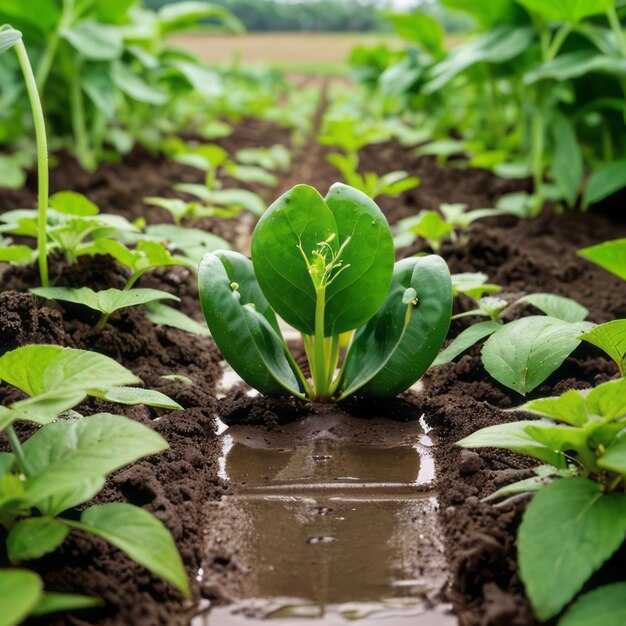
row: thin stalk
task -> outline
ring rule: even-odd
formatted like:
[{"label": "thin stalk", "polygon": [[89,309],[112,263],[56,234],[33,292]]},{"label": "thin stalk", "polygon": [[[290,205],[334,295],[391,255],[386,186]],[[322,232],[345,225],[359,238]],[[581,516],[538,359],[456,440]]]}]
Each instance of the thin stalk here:
[{"label": "thin stalk", "polygon": [[324,339],[326,286],[317,289],[317,294],[315,318],[315,333],[313,341],[313,361],[311,364],[314,386],[315,398],[319,399],[327,397],[328,391],[328,378],[326,352]]},{"label": "thin stalk", "polygon": [[572,31],[572,24],[568,23],[564,23],[557,31],[544,57],[544,62],[551,62],[557,55],[568,36]]},{"label": "thin stalk", "polygon": [[286,344],[283,342],[285,348],[285,352],[288,360],[291,365],[294,372],[298,378],[302,385],[304,389],[304,394],[303,398],[312,396],[313,390],[311,386],[305,377],[289,350]]},{"label": "thin stalk", "polygon": [[543,162],[544,140],[544,130],[543,117],[539,109],[533,113],[531,122],[532,162],[531,167],[533,176],[535,200],[531,215],[537,215],[541,209],[543,202]]},{"label": "thin stalk", "polygon": [[618,48],[622,56],[626,57],[626,40],[617,12],[615,5],[612,5],[606,12],[609,24],[615,36]]},{"label": "thin stalk", "polygon": [[94,328],[95,331],[101,332],[105,327],[109,319],[111,314],[109,313],[102,313],[102,314],[100,318]]},{"label": "thin stalk", "polygon": [[15,49],[24,78],[33,116],[37,147],[38,179],[38,210],[37,233],[38,261],[41,282],[44,287],[49,287],[49,280],[47,258],[47,216],[49,189],[48,166],[48,151],[45,124],[45,120],[36,82],[26,49],[21,38],[15,45]]},{"label": "thin stalk", "polygon": [[80,82],[80,73],[77,65],[71,79],[70,88],[71,114],[73,131],[75,139],[75,151],[81,164],[88,170],[94,169],[94,160],[89,147],[89,142],[86,125],[84,105]]},{"label": "thin stalk", "polygon": [[70,25],[73,18],[74,0],[64,0],[63,4],[61,17],[59,21],[57,29],[49,36],[46,47],[37,67],[36,76],[36,82],[39,89],[42,94],[57,52],[60,41],[60,33],[62,29]]},{"label": "thin stalk", "polygon": [[25,456],[24,452],[18,437],[17,436],[12,425],[9,425],[6,430],[7,436],[19,470],[23,474],[28,478],[32,473],[30,469],[28,461]]}]

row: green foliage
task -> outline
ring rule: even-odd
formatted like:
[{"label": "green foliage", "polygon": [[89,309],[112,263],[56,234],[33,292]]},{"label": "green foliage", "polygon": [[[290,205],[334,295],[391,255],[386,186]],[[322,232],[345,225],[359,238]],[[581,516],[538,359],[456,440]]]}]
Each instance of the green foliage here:
[{"label": "green foliage", "polygon": [[[80,523],[63,516],[64,512],[84,504],[100,492],[109,474],[137,460],[167,449],[166,441],[152,429],[126,417],[104,413],[84,417],[74,411],[63,419],[57,419],[89,395],[124,404],[144,403],[167,408],[180,408],[178,404],[159,392],[123,386],[141,381],[128,370],[105,355],[56,346],[28,345],[0,356],[0,379],[31,397],[0,408],[0,429],[7,435],[11,452],[2,454],[0,466],[0,524],[6,532],[6,553],[13,564],[39,558],[57,549],[74,527],[106,539],[157,575],[167,580],[188,597],[189,588],[181,560],[169,531],[146,511],[127,504],[100,505],[83,510]],[[39,576],[24,570],[0,570],[0,599],[3,609],[2,624],[18,624],[29,615],[43,615],[51,612],[91,607],[101,604],[100,599],[68,594],[45,593]],[[22,418],[44,425],[22,444],[11,423]]]},{"label": "green foliage", "polygon": [[626,239],[618,239],[593,246],[578,251],[579,255],[596,264],[626,281]]},{"label": "green foliage", "polygon": [[573,300],[552,294],[532,294],[519,300],[518,303],[528,303],[544,312],[547,316],[529,316],[505,324],[501,322],[500,315],[508,303],[498,298],[484,297],[478,301],[478,308],[454,317],[472,316],[489,317],[492,321],[478,323],[461,332],[434,361],[434,365],[440,366],[449,363],[479,341],[488,337],[481,351],[481,358],[487,372],[500,383],[523,395],[532,391],[552,374],[575,349],[580,344],[581,334],[594,328],[592,323],[583,321],[589,311]]},{"label": "green foliage", "polygon": [[[532,491],[537,493],[526,509],[519,529],[517,545],[521,576],[536,616],[542,621],[555,617],[572,601],[587,581],[623,543],[626,526],[626,496],[623,489],[626,476],[626,431],[623,423],[626,412],[626,379],[604,383],[589,391],[570,390],[558,397],[533,400],[517,409],[539,415],[539,420],[526,420],[497,425],[480,430],[459,442],[462,447],[499,447],[532,457],[554,466],[538,468],[538,479],[525,480],[500,491],[499,496]],[[617,602],[617,592],[624,584],[604,587],[584,595],[568,609],[558,625],[595,623],[583,619],[607,619],[597,623],[618,624],[613,618],[623,612],[623,597]]]},{"label": "green foliage", "polygon": [[[450,277],[444,262],[437,257],[404,260],[393,267],[393,248],[390,229],[376,204],[361,192],[337,183],[324,199],[311,187],[299,184],[272,205],[258,223],[252,238],[252,263],[237,253],[221,252],[206,255],[199,270],[199,288],[202,307],[213,338],[230,364],[250,385],[267,394],[289,393],[311,399],[341,399],[360,389],[371,395],[392,396],[412,385],[430,365],[442,343],[450,321],[452,295]],[[312,374],[312,384],[303,376],[287,349],[276,322],[275,312],[302,333]],[[357,329],[339,374],[335,375],[339,354],[340,335]]]},{"label": "green foliage", "polygon": [[616,320],[597,326],[579,337],[581,339],[598,347],[611,357],[616,364],[622,376],[626,376],[626,320]]},{"label": "green foliage", "polygon": [[620,626],[626,619],[626,604],[624,600],[626,592],[626,583],[615,583],[603,586],[581,596],[566,612],[559,622],[559,626]]}]

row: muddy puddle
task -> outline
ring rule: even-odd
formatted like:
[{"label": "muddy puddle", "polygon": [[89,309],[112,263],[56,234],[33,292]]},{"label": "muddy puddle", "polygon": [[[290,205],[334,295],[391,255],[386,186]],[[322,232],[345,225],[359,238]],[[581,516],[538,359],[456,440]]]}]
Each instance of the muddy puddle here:
[{"label": "muddy puddle", "polygon": [[[228,606],[209,607],[194,619],[193,626],[235,626],[270,620],[282,624],[334,625],[347,623],[428,626],[445,626],[457,623],[438,600],[446,581],[446,568],[437,520],[437,500],[433,491],[434,465],[430,452],[431,442],[423,420],[403,423],[388,419],[368,420],[354,418],[334,408],[320,407],[320,412],[300,422],[272,428],[245,426],[221,427],[220,476],[232,486],[232,494],[209,507],[205,556],[207,576],[202,569],[199,575],[207,592],[233,600]],[[223,572],[213,572],[223,557]]]}]

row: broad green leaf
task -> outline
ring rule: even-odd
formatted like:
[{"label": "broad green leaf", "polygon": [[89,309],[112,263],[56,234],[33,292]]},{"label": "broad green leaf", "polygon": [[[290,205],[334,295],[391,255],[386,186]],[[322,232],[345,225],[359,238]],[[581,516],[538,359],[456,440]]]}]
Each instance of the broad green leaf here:
[{"label": "broad green leaf", "polygon": [[475,324],[461,332],[437,357],[433,362],[433,366],[440,366],[451,362],[457,357],[479,341],[501,329],[502,325],[493,321],[488,321]]},{"label": "broad green leaf", "polygon": [[105,116],[108,120],[114,120],[117,111],[116,92],[111,76],[110,68],[108,63],[92,64],[81,72],[81,87],[96,107],[101,114]]},{"label": "broad green leaf", "polygon": [[19,31],[7,25],[3,25],[5,26],[0,27],[0,54],[8,50],[13,47],[16,43],[22,39],[22,33]]},{"label": "broad green leaf", "polygon": [[199,229],[182,227],[169,224],[158,224],[160,225],[149,226],[146,230],[147,234],[154,237],[160,238],[174,246],[193,261],[196,266],[200,263],[205,254],[219,250],[229,250],[230,244],[220,237]]},{"label": "broad green leaf", "polygon": [[181,591],[186,598],[190,597],[189,585],[182,561],[169,530],[158,519],[143,509],[128,504],[112,503],[90,507],[82,513],[80,527],[103,538],[158,576],[168,581]]},{"label": "broad green leaf", "polygon": [[120,309],[156,301],[167,300],[181,301],[178,297],[165,291],[142,288],[136,288],[129,290],[124,290],[111,288],[97,292],[88,287],[75,288],[57,287],[41,287],[31,289],[32,293],[45,298],[80,304],[105,314],[110,314]]},{"label": "broad green leaf", "polygon": [[589,577],[608,559],[623,542],[626,529],[626,497],[622,494],[602,494],[602,486],[587,479],[578,478],[560,480],[542,489],[529,504],[523,517],[518,534],[518,557],[521,576],[536,616],[542,622],[558,614],[580,590]]},{"label": "broad green leaf", "polygon": [[18,563],[39,558],[53,551],[63,543],[69,531],[67,527],[56,519],[40,517],[20,520],[10,529],[6,542],[9,558],[14,563]]},{"label": "broad green leaf", "polygon": [[549,20],[562,21],[576,23],[587,17],[603,13],[608,9],[614,6],[615,0],[515,0],[530,11],[534,12]]},{"label": "broad green leaf", "polygon": [[558,368],[580,343],[578,336],[591,327],[590,323],[583,322],[572,324],[552,317],[542,316],[530,316],[512,322],[502,327],[489,338],[482,349],[482,361],[488,373],[500,383],[523,395],[533,390]]},{"label": "broad green leaf", "polygon": [[597,461],[599,467],[626,476],[626,434],[617,437]]},{"label": "broad green leaf", "polygon": [[0,430],[16,420],[28,420],[41,424],[45,424],[55,420],[62,413],[71,409],[84,399],[86,394],[86,390],[66,390],[60,389],[42,394],[16,402],[7,407],[1,407],[0,412]]},{"label": "broad green leaf", "polygon": [[444,260],[432,254],[431,256],[405,259],[396,264],[390,290],[378,312],[368,323],[357,331],[347,354],[342,396],[347,396],[362,387],[368,396],[391,397],[407,389],[419,379],[432,363],[444,340],[449,327],[452,309],[452,291],[450,273]]},{"label": "broad green leaf", "polygon": [[26,570],[16,569],[0,569],[0,603],[2,610],[0,617],[0,626],[16,626],[29,616],[41,598],[43,585],[41,579],[34,573]]},{"label": "broad green leaf", "polygon": [[0,452],[0,478],[9,472],[12,468],[15,462],[15,458],[12,453],[4,452]]},{"label": "broad green leaf", "polygon": [[451,50],[445,59],[433,67],[431,71],[431,79],[423,88],[424,93],[434,93],[443,87],[462,72],[478,63],[503,63],[511,60],[526,51],[531,44],[535,36],[535,30],[530,27],[523,27],[506,24],[500,24],[483,34]]},{"label": "broad green leaf", "polygon": [[581,426],[587,423],[589,418],[585,399],[579,391],[575,390],[569,390],[562,395],[558,397],[543,398],[531,401],[513,410],[525,411],[557,420],[575,426]]},{"label": "broad green leaf", "polygon": [[[626,238],[610,241],[577,251],[579,255],[596,264],[626,281]],[[626,170],[626,160],[623,165]]]},{"label": "broad green leaf", "polygon": [[59,213],[68,215],[83,216],[94,216],[99,214],[99,208],[84,195],[73,191],[62,191],[54,194],[49,198],[49,206]]},{"label": "broad green leaf", "polygon": [[531,85],[542,80],[553,80],[562,82],[594,73],[613,75],[620,77],[626,76],[626,59],[596,53],[591,50],[578,50],[559,55],[556,59],[530,69],[523,77],[524,85]]},{"label": "broad green leaf", "polygon": [[101,606],[105,603],[99,598],[82,595],[51,592],[44,592],[36,607],[32,610],[31,614],[35,616],[40,616],[52,613],[79,610]]},{"label": "broad green leaf", "polygon": [[98,0],[94,9],[96,19],[101,22],[116,24],[123,24],[128,20],[129,10],[138,4],[140,0]]},{"label": "broad green leaf", "polygon": [[293,371],[273,312],[258,285],[252,263],[244,256],[234,252],[221,251],[206,255],[201,263],[198,274],[200,301],[211,334],[224,357],[238,374],[251,386],[265,394],[279,394],[285,391],[299,395],[300,385]]},{"label": "broad green leaf", "polygon": [[166,91],[152,86],[135,73],[126,65],[117,61],[112,64],[112,72],[111,76],[114,84],[118,88],[129,97],[140,102],[159,106],[168,102],[169,96]]},{"label": "broad green leaf", "polygon": [[559,622],[557,626],[623,626],[626,622],[626,582],[619,582],[599,587],[581,596],[565,613]]},{"label": "broad green leaf", "polygon": [[124,367],[111,358],[94,352],[49,345],[28,345],[6,353],[0,359],[0,378],[10,384],[33,396],[44,393],[74,390],[81,390],[89,393],[90,390],[104,390],[117,386],[138,384],[142,381]]},{"label": "broad green leaf", "polygon": [[26,264],[32,262],[34,257],[34,250],[28,246],[22,245],[10,245],[12,246],[0,247],[0,262],[6,262],[20,264]]},{"label": "broad green leaf", "polygon": [[489,447],[507,449],[517,453],[527,455],[559,468],[565,468],[565,457],[534,439],[525,429],[529,426],[534,426],[542,424],[549,426],[552,422],[545,420],[532,421],[528,420],[496,425],[482,429],[457,442],[459,446],[467,448],[482,448]]},{"label": "broad green leaf", "polygon": [[32,0],[28,5],[28,10],[25,10],[24,4],[22,0],[2,0],[0,7],[0,23],[8,22],[19,30],[35,29],[38,34],[47,35],[57,27],[61,14],[61,7],[59,3],[48,0]]},{"label": "broad green leaf", "polygon": [[565,116],[559,115],[551,127],[553,135],[554,151],[552,166],[554,177],[570,208],[574,206],[577,198],[583,175],[583,159],[579,142],[573,125]]},{"label": "broad green leaf", "polygon": [[123,416],[102,413],[78,419],[58,421],[41,428],[23,444],[24,452],[32,474],[31,480],[58,472],[80,476],[90,474],[104,476],[140,458],[160,452],[168,448],[166,441],[152,429]]},{"label": "broad green leaf", "polygon": [[144,405],[175,410],[182,408],[179,404],[164,394],[155,390],[141,388],[139,387],[113,387],[103,394],[102,398],[108,401],[128,405]]},{"label": "broad green leaf", "polygon": [[581,339],[596,346],[608,354],[616,363],[622,376],[626,376],[626,320],[616,320],[597,326],[579,337]]},{"label": "broad green leaf", "polygon": [[525,302],[532,305],[547,315],[561,320],[567,322],[574,323],[584,321],[590,311],[572,299],[554,294],[544,293],[534,293],[526,296],[518,300],[519,303]]},{"label": "broad green leaf", "polygon": [[118,59],[121,55],[123,50],[122,32],[119,28],[89,19],[79,21],[72,26],[61,28],[60,35],[67,41],[82,55],[87,59],[99,61]]},{"label": "broad green leaf", "polygon": [[338,335],[358,327],[368,321],[379,309],[388,294],[393,271],[394,251],[392,236],[386,219],[377,205],[364,194],[343,184],[337,183],[332,186],[325,199],[335,218],[340,246],[348,241],[341,256],[342,267],[346,267],[328,287],[326,292],[325,329],[326,336]]},{"label": "broad green leaf", "polygon": [[209,336],[210,334],[207,328],[182,312],[159,302],[154,302],[147,305],[148,310],[147,315],[148,319],[155,324],[176,328],[183,331],[203,336]]},{"label": "broad green leaf", "polygon": [[600,385],[591,390],[586,398],[587,409],[590,414],[599,416],[606,420],[617,420],[622,417],[626,416],[626,379],[619,379],[621,380],[610,381]]}]

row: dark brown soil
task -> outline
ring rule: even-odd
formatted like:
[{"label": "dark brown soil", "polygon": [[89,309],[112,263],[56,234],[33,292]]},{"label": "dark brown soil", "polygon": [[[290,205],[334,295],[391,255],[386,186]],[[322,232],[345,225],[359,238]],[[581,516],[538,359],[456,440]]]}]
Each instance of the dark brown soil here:
[{"label": "dark brown soil", "polygon": [[[227,423],[262,424],[269,428],[310,415],[310,409],[293,400],[252,399],[237,389],[219,402],[214,398],[219,356],[211,340],[150,324],[141,306],[113,317],[109,328],[100,334],[92,330],[93,318],[81,308],[43,302],[24,292],[37,282],[32,269],[0,268],[0,353],[26,343],[44,342],[93,349],[114,357],[141,376],[147,385],[170,395],[185,407],[152,423],[171,443],[170,451],[115,474],[99,501],[130,501],[154,511],[173,532],[198,597],[202,587],[194,581],[200,562],[203,503],[220,497],[224,488],[217,476],[214,425],[216,413]],[[479,500],[501,485],[528,474],[528,462],[504,452],[469,452],[455,447],[454,442],[481,427],[511,419],[502,409],[519,404],[523,399],[492,381],[483,370],[476,349],[455,363],[428,372],[421,395],[408,394],[381,406],[355,399],[342,408],[360,418],[384,414],[400,419],[414,419],[424,412],[435,436],[439,496],[451,581],[448,593],[463,626],[529,626],[534,624],[515,566],[515,533],[525,502],[498,508]],[[576,256],[581,247],[626,235],[625,221],[608,202],[602,211],[585,215],[573,212],[522,221],[515,218],[492,218],[475,223],[453,244],[445,244],[441,251],[453,272],[482,271],[503,288],[505,296],[512,299],[529,292],[543,291],[572,296],[590,309],[590,319],[600,322],[626,315],[626,288],[622,282]],[[50,588],[98,594],[107,600],[107,609],[42,622],[46,624],[100,624],[110,626],[161,626],[187,623],[187,607],[171,588],[150,576],[102,542],[76,533],[61,551],[32,565],[43,574]],[[380,203],[392,223],[422,208],[435,209],[443,202],[465,202],[472,208],[492,206],[501,194],[528,188],[528,181],[506,182],[482,171],[443,168],[429,158],[418,158],[394,144],[367,148],[362,161],[364,170],[406,169],[422,177],[422,186],[396,200],[382,198]],[[52,173],[52,189],[74,188],[98,203],[102,211],[118,213],[134,219],[145,214],[144,195],[170,195],[173,182],[200,182],[202,174],[137,150],[121,163],[104,165],[96,174],[86,174],[66,157]],[[593,348],[582,346],[534,395],[558,394],[570,388],[586,387],[616,375],[615,367]],[[300,182],[309,182],[324,192],[338,177],[324,159],[325,149],[312,144],[298,154],[292,172],[267,199]],[[119,286],[125,273],[103,257],[69,270],[57,261],[51,272],[58,284]],[[194,273],[175,269],[143,277],[141,285],[165,289],[182,297],[181,309],[200,320]],[[245,122],[225,143],[231,148],[285,142],[284,132],[259,122]],[[0,211],[34,205],[34,179],[24,192],[0,192]],[[235,242],[236,221],[205,220],[201,226]],[[213,578],[233,569],[230,553],[215,555]],[[194,380],[193,386],[162,380],[165,374],[182,374]],[[147,423],[156,414],[135,408],[128,414]],[[150,208],[149,222],[170,221],[167,214]],[[470,322],[454,323],[451,337]],[[514,317],[528,312],[520,307],[510,314]],[[425,250],[423,244],[407,252]]]}]

